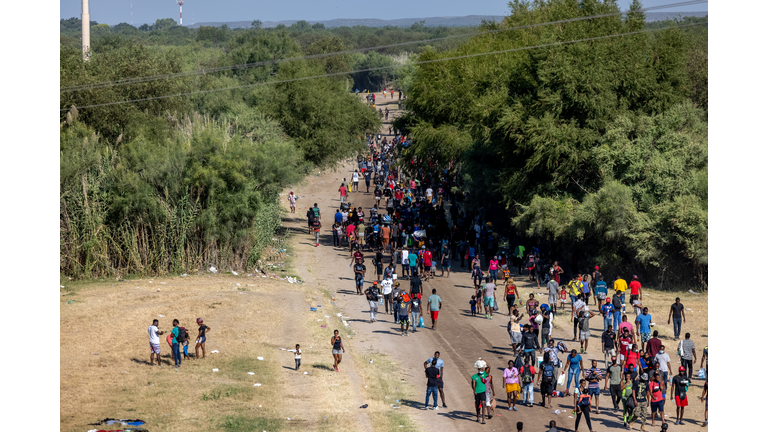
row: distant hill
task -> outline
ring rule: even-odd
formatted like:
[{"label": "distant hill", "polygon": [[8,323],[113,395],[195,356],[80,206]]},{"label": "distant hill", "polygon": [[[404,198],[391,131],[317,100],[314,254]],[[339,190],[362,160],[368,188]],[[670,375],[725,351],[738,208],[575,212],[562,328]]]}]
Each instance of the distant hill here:
[{"label": "distant hill", "polygon": [[[505,16],[481,15],[470,15],[461,17],[443,17],[409,18],[386,20],[372,18],[368,19],[337,19],[321,21],[313,20],[306,20],[310,24],[322,23],[326,28],[359,26],[376,27],[392,26],[397,27],[409,27],[417,22],[424,21],[427,27],[437,27],[441,26],[450,27],[479,26],[482,20],[500,22]],[[702,17],[707,16],[709,12],[647,12],[647,22],[650,22],[686,16]],[[212,22],[201,22],[188,25],[192,28],[203,26],[210,26],[219,27],[226,24],[229,28],[250,28],[252,20],[250,21]],[[262,25],[267,28],[275,27],[280,24],[290,26],[299,20],[285,20],[283,21],[264,21]]]}]

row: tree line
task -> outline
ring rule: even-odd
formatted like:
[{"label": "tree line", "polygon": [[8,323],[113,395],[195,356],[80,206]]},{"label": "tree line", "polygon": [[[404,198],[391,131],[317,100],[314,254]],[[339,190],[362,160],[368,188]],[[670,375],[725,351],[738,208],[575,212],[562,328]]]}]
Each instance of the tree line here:
[{"label": "tree line", "polygon": [[[191,272],[212,265],[228,270],[252,267],[270,246],[281,219],[278,201],[280,191],[317,167],[327,167],[364,149],[363,134],[377,130],[380,124],[377,114],[354,94],[350,75],[258,86],[248,85],[349,70],[351,57],[337,56],[311,60],[303,60],[247,69],[60,93],[60,269],[63,276],[80,277]],[[292,57],[336,50],[342,42],[337,38],[322,38],[305,47],[284,31],[253,29],[238,34],[221,47],[153,45],[115,34],[94,39],[91,61],[83,62],[79,47],[60,47],[60,86],[65,87],[188,71],[202,68]],[[73,107],[230,87],[234,90],[82,109]]]},{"label": "tree line", "polygon": [[[469,206],[484,209],[489,218],[525,242],[540,243],[550,252],[547,258],[573,264],[577,272],[598,264],[609,273],[640,274],[652,285],[707,287],[708,206],[707,107],[707,26],[679,28],[679,20],[652,24],[666,30],[507,53],[417,65],[410,79],[407,113],[395,123],[414,138],[408,154],[427,170],[446,166],[452,161],[463,181],[462,192]],[[630,14],[477,36],[454,49],[441,52],[427,48],[417,56],[420,61],[632,32],[648,28],[639,1],[632,2]],[[620,11],[613,0],[543,0],[532,2],[510,1],[510,16],[500,24],[484,24],[483,29],[503,28]]]}]

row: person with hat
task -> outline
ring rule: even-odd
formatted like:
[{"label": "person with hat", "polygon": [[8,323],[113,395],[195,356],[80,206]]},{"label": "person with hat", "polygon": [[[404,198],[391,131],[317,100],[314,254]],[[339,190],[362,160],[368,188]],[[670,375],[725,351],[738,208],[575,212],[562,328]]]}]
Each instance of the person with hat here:
[{"label": "person with hat", "polygon": [[690,382],[688,377],[686,377],[686,369],[684,366],[680,366],[678,370],[679,372],[677,376],[673,377],[672,382],[673,391],[670,394],[670,399],[674,398],[676,405],[676,420],[675,425],[683,425],[684,408],[688,405],[688,398],[687,394],[688,388]]},{"label": "person with hat", "polygon": [[615,411],[618,411],[619,407],[619,402],[621,399],[621,390],[622,370],[621,366],[617,362],[617,358],[614,354],[610,359],[611,363],[606,370],[605,381],[603,390],[607,390],[610,388],[611,399]]},{"label": "person with hat", "polygon": [[588,390],[589,394],[594,400],[596,408],[596,414],[600,414],[599,407],[600,386],[599,386],[602,374],[600,369],[597,366],[597,360],[593,359],[591,361],[591,368],[585,371],[585,377],[588,383]]},{"label": "person with hat", "polygon": [[[481,359],[477,360],[473,366],[477,369],[477,373],[471,376],[471,385],[474,396],[474,403],[476,411],[477,420],[475,421],[485,424],[485,417],[488,411],[488,408],[486,404],[486,381],[488,374],[486,370],[487,363]],[[482,422],[481,419],[481,413],[482,415]]]},{"label": "person with hat", "polygon": [[373,281],[372,285],[366,290],[366,299],[368,300],[370,308],[370,322],[372,323],[376,322],[378,310],[378,305],[380,293],[377,281]]},{"label": "person with hat", "polygon": [[638,275],[633,275],[633,280],[629,283],[630,295],[630,302],[637,300],[642,300],[642,291],[641,284],[638,279]]},{"label": "person with hat", "polygon": [[410,297],[407,293],[401,291],[398,295],[398,311],[397,309],[398,314],[396,318],[399,323],[401,327],[401,336],[408,336],[409,320],[409,310],[411,306]]},{"label": "person with hat", "polygon": [[205,351],[206,333],[212,329],[204,324],[202,318],[198,317],[196,321],[199,326],[199,331],[198,335],[196,339],[195,354],[195,359],[198,359],[199,354],[197,350],[202,349],[203,354],[202,358],[205,359]]},{"label": "person with hat", "polygon": [[651,397],[648,382],[648,374],[644,373],[639,377],[641,378],[633,383],[632,395],[635,405],[631,419],[628,425],[629,430],[635,422],[639,416],[641,420],[641,430],[646,431],[645,426],[647,414],[648,401]]}]

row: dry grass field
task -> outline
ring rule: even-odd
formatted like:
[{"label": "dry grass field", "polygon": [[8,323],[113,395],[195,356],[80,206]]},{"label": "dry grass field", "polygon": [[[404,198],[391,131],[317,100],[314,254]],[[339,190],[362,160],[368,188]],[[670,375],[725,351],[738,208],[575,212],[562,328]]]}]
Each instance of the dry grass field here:
[{"label": "dry grass field", "polygon": [[[397,399],[396,386],[406,395],[409,389],[393,371],[395,366],[379,353],[370,365],[370,354],[354,352],[350,342],[341,369],[354,365],[363,370],[360,383],[350,380],[347,374],[333,372],[329,336],[338,328],[347,342],[355,335],[342,325],[327,289],[315,283],[291,284],[285,281],[246,275],[220,274],[167,278],[69,283],[61,292],[61,383],[61,431],[89,430],[88,424],[106,418],[140,418],[149,430],[178,431],[299,430],[338,431],[359,430],[355,417],[359,408],[355,402],[362,394],[370,405],[366,412],[374,430],[391,430],[392,425],[399,430],[416,430],[412,421],[385,402]],[[186,360],[178,370],[174,369],[170,347],[161,336],[163,368],[149,366],[148,327],[154,318],[160,319],[160,329],[169,332],[175,317],[196,336],[196,317],[202,317],[211,330],[208,335],[206,359]],[[301,371],[294,371],[293,354],[289,350],[301,343],[303,355]],[[309,309],[321,305],[315,313]],[[194,354],[194,342],[188,352]]]}]

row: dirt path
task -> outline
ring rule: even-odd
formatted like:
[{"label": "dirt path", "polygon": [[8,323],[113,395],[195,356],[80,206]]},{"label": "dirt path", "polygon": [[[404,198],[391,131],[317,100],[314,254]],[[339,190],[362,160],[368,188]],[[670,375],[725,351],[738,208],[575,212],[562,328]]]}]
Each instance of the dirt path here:
[{"label": "dirt path", "polygon": [[[479,357],[486,359],[492,367],[498,407],[493,420],[488,421],[487,429],[514,430],[516,422],[523,421],[527,427],[546,428],[550,420],[556,420],[560,427],[572,428],[574,420],[570,412],[573,408],[572,398],[554,398],[551,409],[519,407],[517,412],[507,411],[501,376],[507,361],[513,358],[506,326],[509,317],[499,314],[492,321],[482,316],[471,317],[468,302],[474,292],[468,270],[454,261],[450,278],[437,278],[424,284],[424,292],[429,293],[434,287],[443,300],[438,330],[421,329],[415,334],[402,338],[399,326],[380,309],[378,323],[369,323],[368,305],[364,298],[355,294],[348,248],[333,248],[331,234],[325,228],[320,247],[314,248],[305,230],[302,235],[306,240],[299,254],[304,263],[321,267],[317,272],[313,271],[313,279],[330,287],[337,294],[338,306],[348,315],[356,336],[349,343],[358,351],[373,350],[387,354],[400,364],[419,395],[424,395],[425,383],[422,363],[437,350],[445,362],[444,378],[447,409],[428,411],[423,409],[423,399],[400,401],[426,430],[465,430],[476,423],[469,377],[473,374],[472,364]],[[298,205],[297,214],[303,215],[308,207],[317,201],[323,213],[323,223],[332,224],[332,216],[339,204],[338,186],[342,178],[350,179],[356,164],[350,161],[340,167],[338,172],[320,174],[311,180],[306,191],[296,191],[305,196]],[[604,368],[599,339],[602,332],[602,320],[592,319],[592,334],[590,354],[583,356],[586,366],[591,358],[599,359],[598,366]],[[593,415],[594,429],[621,427],[620,414],[605,409],[601,415]],[[388,134],[391,120],[399,114],[396,101],[377,94],[377,107],[390,107],[390,118],[382,127],[382,134]],[[350,201],[368,210],[374,204],[373,194],[362,192],[350,194]],[[568,347],[579,347],[572,341],[569,329],[554,328],[554,335],[557,340],[564,340]],[[685,413],[688,419],[703,419],[703,407],[695,400]],[[525,277],[518,277],[518,284],[525,299],[530,292],[544,294],[544,290],[522,281]],[[667,399],[666,410],[668,418],[674,416],[674,403]],[[699,425],[688,421],[682,429],[698,429]],[[376,277],[369,266],[366,286]],[[604,395],[601,399],[603,408],[610,405],[610,398]],[[350,380],[357,386],[355,371],[350,370]],[[676,356],[671,354],[673,369],[677,368]],[[536,386],[535,403],[540,402],[541,397]],[[696,341],[700,359],[703,344]],[[565,411],[557,415],[553,413],[556,408]],[[370,262],[371,253],[366,253],[366,262]],[[650,428],[650,410],[646,428]],[[694,385],[704,385],[699,381],[694,380]]]}]

